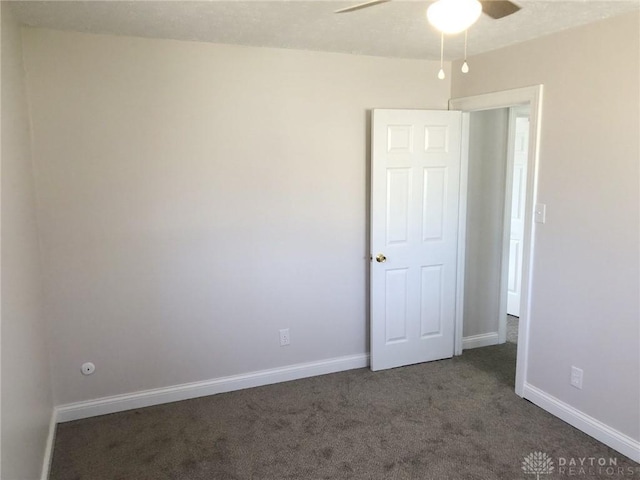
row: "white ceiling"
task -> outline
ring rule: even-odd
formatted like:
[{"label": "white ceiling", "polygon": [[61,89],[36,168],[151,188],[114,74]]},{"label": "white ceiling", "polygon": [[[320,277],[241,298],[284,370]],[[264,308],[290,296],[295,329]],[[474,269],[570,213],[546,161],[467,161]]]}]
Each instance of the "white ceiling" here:
[{"label": "white ceiling", "polygon": [[[416,0],[397,0],[349,13],[334,14],[333,10],[364,1],[294,0],[250,1],[163,1],[149,0],[127,1],[23,1],[12,3],[14,13],[25,25],[74,31],[245,45],[361,54],[378,56],[429,59],[439,59],[439,34],[426,22],[425,13],[430,1]],[[515,0],[523,9],[504,19],[494,20],[484,15],[469,31],[469,55],[492,50],[576,26],[594,22],[640,8],[640,0],[620,1],[615,0],[603,1],[580,0],[562,1]],[[451,60],[463,57],[463,34],[445,40],[445,58]]]}]

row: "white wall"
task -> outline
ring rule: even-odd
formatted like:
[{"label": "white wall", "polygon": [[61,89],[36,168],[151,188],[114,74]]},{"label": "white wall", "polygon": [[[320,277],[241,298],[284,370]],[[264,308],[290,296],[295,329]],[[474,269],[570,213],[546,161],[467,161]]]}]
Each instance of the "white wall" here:
[{"label": "white wall", "polygon": [[42,304],[42,278],[40,266],[28,117],[24,83],[20,30],[5,2],[1,3],[1,56],[2,60],[1,121],[1,228],[2,232],[1,255],[2,272],[1,293],[2,324],[1,329],[1,369],[2,383],[1,406],[1,437],[2,445],[0,477],[4,480],[32,480],[40,477],[48,431],[53,408],[47,344],[47,335]]},{"label": "white wall", "polygon": [[[459,64],[453,65],[452,96],[459,97],[544,83],[539,182],[539,201],[547,204],[547,223],[536,228],[528,381],[534,386],[635,439],[640,439],[640,305],[639,245],[640,241],[639,148],[640,20],[638,12],[471,58],[469,75],[457,74]],[[569,385],[571,364],[584,369],[584,387],[580,391]]]},{"label": "white wall", "polygon": [[463,336],[467,337],[498,332],[502,263],[503,232],[507,153],[508,125],[508,109],[498,109],[470,113],[469,127],[469,149],[465,276]]},{"label": "white wall", "polygon": [[[27,78],[31,99],[48,311],[51,315],[54,395],[59,404],[317,360],[367,352],[368,186],[368,110],[375,107],[446,109],[450,86],[436,79],[437,63],[344,55],[59,32],[27,29],[24,33]],[[279,347],[278,328],[291,328],[291,346]],[[90,359],[98,368],[92,377],[82,377],[79,366]]]}]

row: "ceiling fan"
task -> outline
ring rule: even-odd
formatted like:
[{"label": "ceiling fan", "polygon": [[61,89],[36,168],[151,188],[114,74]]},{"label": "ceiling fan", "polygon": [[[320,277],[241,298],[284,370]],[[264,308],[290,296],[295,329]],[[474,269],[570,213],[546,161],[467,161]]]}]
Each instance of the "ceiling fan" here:
[{"label": "ceiling fan", "polygon": [[[507,0],[481,0],[482,8],[482,12],[494,19],[499,19],[512,14],[520,10],[519,6],[512,2]],[[334,13],[345,13],[373,6],[391,1],[392,0],[371,0],[366,2],[354,5],[334,11]]]},{"label": "ceiling fan", "polygon": [[[428,21],[441,33],[440,58],[440,69],[437,77],[442,80],[445,78],[444,65],[444,35],[465,32],[464,62],[461,68],[462,73],[469,73],[469,67],[467,61],[467,29],[476,22],[483,12],[493,19],[503,18],[520,10],[519,6],[508,0],[437,0],[428,7],[426,14]],[[333,13],[345,13],[369,7],[390,1],[391,0],[369,0],[369,1],[337,10]]]}]

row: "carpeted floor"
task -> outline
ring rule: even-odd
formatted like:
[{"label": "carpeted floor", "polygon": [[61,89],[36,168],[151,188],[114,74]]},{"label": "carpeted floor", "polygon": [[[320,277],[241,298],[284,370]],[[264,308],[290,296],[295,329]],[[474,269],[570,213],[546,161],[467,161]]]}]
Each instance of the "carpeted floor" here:
[{"label": "carpeted floor", "polygon": [[516,343],[517,345],[518,339],[519,318],[514,316],[508,315],[507,318],[507,334],[506,338],[507,342]]},{"label": "carpeted floor", "polygon": [[513,394],[516,344],[508,344],[465,351],[461,357],[374,373],[367,368],[77,421],[58,425],[51,475],[51,480],[208,480],[361,479],[424,480],[537,479],[522,469],[523,458],[534,451],[546,453],[556,463],[554,473],[539,475],[542,480],[567,478],[569,473],[559,473],[559,458],[614,457],[624,476],[592,471],[576,479],[640,478],[639,466],[626,458]]}]

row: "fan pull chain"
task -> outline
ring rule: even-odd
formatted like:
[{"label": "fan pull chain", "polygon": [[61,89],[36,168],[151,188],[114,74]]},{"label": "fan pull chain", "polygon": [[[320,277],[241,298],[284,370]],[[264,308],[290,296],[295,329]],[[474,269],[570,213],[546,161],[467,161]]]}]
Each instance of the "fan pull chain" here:
[{"label": "fan pull chain", "polygon": [[441,33],[441,42],[440,69],[438,74],[438,78],[441,80],[445,79],[445,73],[443,67],[443,62],[444,42],[444,33]]},{"label": "fan pull chain", "polygon": [[468,30],[465,30],[464,52],[464,62],[461,68],[462,73],[468,73],[469,71],[469,67],[467,61],[467,48]]}]

